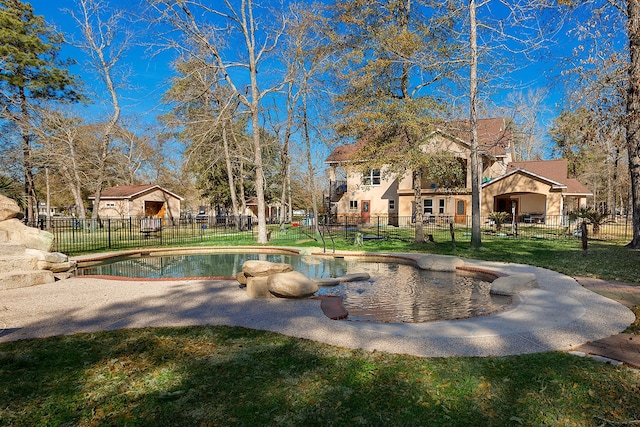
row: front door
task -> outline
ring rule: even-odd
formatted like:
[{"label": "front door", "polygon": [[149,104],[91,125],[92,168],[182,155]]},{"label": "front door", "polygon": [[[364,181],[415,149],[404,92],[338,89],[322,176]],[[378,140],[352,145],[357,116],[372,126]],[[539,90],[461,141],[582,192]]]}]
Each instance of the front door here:
[{"label": "front door", "polygon": [[456,223],[466,223],[467,219],[466,206],[466,200],[462,199],[456,199],[455,202],[455,217],[454,219]]},{"label": "front door", "polygon": [[368,200],[363,200],[361,203],[361,222],[364,223],[369,223],[370,219],[370,201]]}]

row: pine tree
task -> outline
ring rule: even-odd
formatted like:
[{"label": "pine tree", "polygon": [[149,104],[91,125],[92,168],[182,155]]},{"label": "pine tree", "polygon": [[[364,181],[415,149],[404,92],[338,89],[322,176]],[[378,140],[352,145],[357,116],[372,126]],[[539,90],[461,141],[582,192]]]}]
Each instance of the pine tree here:
[{"label": "pine tree", "polygon": [[51,27],[46,24],[43,17],[34,15],[33,7],[29,4],[14,0],[0,0],[0,118],[13,123],[20,134],[22,157],[22,165],[24,173],[24,189],[27,201],[25,215],[27,221],[34,221],[37,203],[37,197],[34,182],[34,167],[31,153],[33,138],[30,128],[32,121],[32,106],[48,101],[76,101],[81,98],[75,87],[76,80],[66,68],[72,62],[59,59],[60,46],[63,42],[63,37]]}]

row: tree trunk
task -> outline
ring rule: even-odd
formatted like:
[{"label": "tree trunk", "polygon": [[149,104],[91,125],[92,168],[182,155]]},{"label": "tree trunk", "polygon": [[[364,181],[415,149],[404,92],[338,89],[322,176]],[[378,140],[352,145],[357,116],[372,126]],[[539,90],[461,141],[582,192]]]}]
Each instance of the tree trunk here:
[{"label": "tree trunk", "polygon": [[[68,154],[68,160],[62,169],[67,171],[69,188],[74,198],[74,202],[77,207],[77,217],[82,220],[86,219],[86,212],[81,190],[84,183],[81,175],[80,168],[78,164],[78,156],[76,152],[76,148],[72,140],[68,140],[67,143],[69,151]],[[71,170],[69,172],[66,165],[70,165]]]},{"label": "tree trunk", "polygon": [[281,227],[287,222],[288,213],[286,208],[287,204],[287,197],[290,193],[290,141],[293,129],[294,109],[294,101],[292,93],[292,84],[289,83],[287,93],[287,122],[285,130],[281,155],[282,180],[281,185],[281,195],[280,206],[281,206],[279,222]]},{"label": "tree trunk", "polygon": [[265,195],[264,191],[265,187],[260,135],[259,116],[257,101],[257,96],[256,100],[253,104],[252,113],[252,124],[254,151],[255,175],[255,185],[257,204],[258,232],[257,243],[263,244],[268,242],[266,226],[265,207]]},{"label": "tree trunk", "polygon": [[469,0],[469,6],[470,28],[470,54],[471,58],[470,71],[470,110],[471,152],[471,175],[472,201],[471,205],[472,213],[472,222],[471,247],[477,250],[481,245],[480,214],[480,174],[479,168],[480,166],[478,148],[477,117],[477,95],[478,91],[477,70],[478,61],[477,44],[477,36],[476,5],[475,0]]},{"label": "tree trunk", "polygon": [[23,157],[24,183],[24,188],[26,200],[25,213],[25,223],[34,222],[38,219],[36,218],[37,208],[37,196],[35,188],[31,150],[31,136],[28,130],[28,104],[24,88],[20,88],[20,93],[21,125],[22,147]]},{"label": "tree trunk", "polygon": [[626,138],[629,162],[632,203],[632,224],[633,236],[632,241],[626,246],[636,249],[640,248],[640,0],[627,0],[628,26],[630,58],[629,77],[629,83],[627,97],[627,107]]},{"label": "tree trunk", "polygon": [[421,182],[422,178],[422,170],[416,170],[412,173],[414,193],[415,217],[415,243],[424,243],[424,225],[423,216],[424,216],[422,196],[422,186]]},{"label": "tree trunk", "polygon": [[239,214],[238,205],[235,182],[234,177],[230,154],[226,128],[226,124],[223,124],[222,133],[223,148],[224,152],[227,175],[230,192],[230,196],[232,204],[232,214],[235,219],[236,217],[236,227],[238,222],[237,219]]},{"label": "tree trunk", "polygon": [[[610,209],[610,213],[613,215],[613,219],[617,222],[618,202],[620,198],[619,191],[619,186],[615,185],[613,192],[613,203]],[[614,183],[618,183],[618,171],[620,159],[620,150],[619,146],[616,146],[613,164],[613,174],[612,179]]]},{"label": "tree trunk", "polygon": [[320,231],[318,221],[318,208],[317,193],[315,183],[315,170],[312,159],[312,152],[309,131],[307,100],[307,87],[305,83],[305,92],[303,95],[302,104],[303,124],[305,147],[305,151],[307,163],[308,183],[309,187],[308,188],[311,194],[312,207],[313,213],[313,225],[316,235],[320,237]]}]

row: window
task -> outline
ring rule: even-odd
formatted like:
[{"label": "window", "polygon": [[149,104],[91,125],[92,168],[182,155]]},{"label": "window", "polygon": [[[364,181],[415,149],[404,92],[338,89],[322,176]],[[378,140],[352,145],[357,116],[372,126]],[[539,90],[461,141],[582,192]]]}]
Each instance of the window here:
[{"label": "window", "polygon": [[351,200],[349,205],[349,209],[352,210],[357,210],[358,208],[358,201],[356,200]]},{"label": "window", "polygon": [[381,183],[381,174],[380,169],[372,169],[363,174],[362,181],[364,185],[368,185],[379,186]]},{"label": "window", "polygon": [[394,211],[396,207],[395,204],[395,199],[389,199],[388,202],[388,210],[390,211]]},{"label": "window", "polygon": [[111,209],[115,208],[115,202],[106,202],[105,204],[106,208],[113,208]]},{"label": "window", "polygon": [[438,213],[440,214],[444,214],[445,212],[445,199],[439,199]]},{"label": "window", "polygon": [[423,213],[426,214],[433,214],[433,199],[424,199],[423,204]]}]

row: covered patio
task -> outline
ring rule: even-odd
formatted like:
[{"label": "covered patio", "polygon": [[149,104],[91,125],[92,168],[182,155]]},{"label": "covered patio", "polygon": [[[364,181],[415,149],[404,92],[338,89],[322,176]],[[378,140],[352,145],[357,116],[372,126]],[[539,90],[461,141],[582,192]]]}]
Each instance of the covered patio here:
[{"label": "covered patio", "polygon": [[[483,215],[488,215],[492,212],[506,212],[515,217],[518,222],[531,223],[545,223],[548,217],[560,217],[575,209],[586,206],[587,198],[593,194],[583,185],[575,179],[566,178],[567,166],[565,159],[547,161],[510,163],[506,174],[493,180],[483,183],[482,206]],[[546,177],[542,172],[547,173]]]}]

